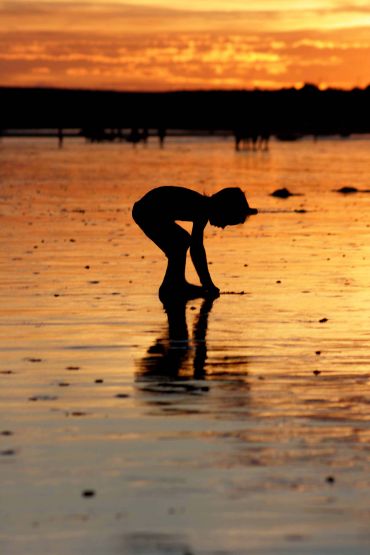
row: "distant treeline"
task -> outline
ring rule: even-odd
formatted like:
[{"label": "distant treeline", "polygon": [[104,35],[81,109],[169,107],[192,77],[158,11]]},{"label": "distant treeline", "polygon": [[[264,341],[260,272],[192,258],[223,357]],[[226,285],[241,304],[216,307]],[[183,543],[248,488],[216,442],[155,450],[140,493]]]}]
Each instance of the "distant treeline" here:
[{"label": "distant treeline", "polygon": [[363,133],[370,132],[370,87],[348,91],[330,89],[322,91],[313,85],[307,85],[300,89],[285,89],[274,91],[255,90],[251,91],[187,91],[155,93],[141,93],[35,88],[0,88],[0,129],[54,128],[113,129],[132,128],[203,130],[211,133],[220,130],[230,131],[252,129],[263,129],[272,134],[312,134],[317,135]]}]

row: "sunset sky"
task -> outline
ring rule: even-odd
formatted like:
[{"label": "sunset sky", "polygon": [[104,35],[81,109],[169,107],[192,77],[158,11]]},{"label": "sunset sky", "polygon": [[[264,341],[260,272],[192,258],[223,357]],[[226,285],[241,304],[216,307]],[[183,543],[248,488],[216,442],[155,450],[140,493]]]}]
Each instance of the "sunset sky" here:
[{"label": "sunset sky", "polygon": [[306,81],[324,87],[331,86],[343,88],[366,87],[370,82],[370,0],[193,0],[0,0],[0,85],[45,86],[123,90],[151,90],[261,88],[278,88],[288,86],[302,86]]}]

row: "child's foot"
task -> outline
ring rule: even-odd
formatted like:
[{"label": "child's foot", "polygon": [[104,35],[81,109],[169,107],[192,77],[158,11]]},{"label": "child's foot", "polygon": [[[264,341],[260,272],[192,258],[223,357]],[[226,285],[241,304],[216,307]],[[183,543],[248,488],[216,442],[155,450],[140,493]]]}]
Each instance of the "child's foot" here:
[{"label": "child's foot", "polygon": [[190,299],[195,298],[204,297],[206,293],[205,289],[201,286],[196,285],[186,282],[185,284],[184,291],[184,295],[188,298]]},{"label": "child's foot", "polygon": [[205,297],[206,293],[205,289],[201,286],[194,285],[187,282],[185,282],[180,285],[176,285],[162,284],[159,290],[159,297],[161,301],[176,300],[188,300]]}]

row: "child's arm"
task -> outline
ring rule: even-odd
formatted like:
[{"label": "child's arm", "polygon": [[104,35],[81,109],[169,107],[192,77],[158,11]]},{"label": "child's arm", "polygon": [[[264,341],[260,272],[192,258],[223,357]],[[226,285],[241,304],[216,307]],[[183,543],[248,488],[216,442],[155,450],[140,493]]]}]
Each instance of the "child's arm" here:
[{"label": "child's arm", "polygon": [[219,295],[219,289],[214,285],[209,272],[205,248],[203,242],[203,236],[204,230],[207,220],[199,220],[201,221],[196,220],[193,225],[193,228],[191,236],[190,252],[191,258],[202,285],[211,294],[217,296]]}]

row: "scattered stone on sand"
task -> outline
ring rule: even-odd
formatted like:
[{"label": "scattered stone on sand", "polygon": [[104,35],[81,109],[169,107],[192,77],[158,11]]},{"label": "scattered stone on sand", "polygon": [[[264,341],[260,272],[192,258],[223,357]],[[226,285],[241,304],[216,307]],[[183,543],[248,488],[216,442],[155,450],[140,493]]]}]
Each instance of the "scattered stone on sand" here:
[{"label": "scattered stone on sand", "polygon": [[68,387],[70,384],[71,383],[65,382],[59,382],[58,385],[60,387]]},{"label": "scattered stone on sand", "polygon": [[7,450],[0,451],[0,455],[3,456],[11,456],[16,454],[14,453],[16,453],[14,449],[5,449]]},{"label": "scattered stone on sand", "polygon": [[101,283],[97,280],[92,280],[87,283],[94,285],[94,284],[98,284]]},{"label": "scattered stone on sand", "polygon": [[349,186],[345,186],[341,188],[336,190],[336,192],[343,194],[351,194],[359,192],[359,190],[355,187]]},{"label": "scattered stone on sand", "polygon": [[321,371],[317,370],[314,370],[313,373],[316,377],[317,376],[321,374]]},{"label": "scattered stone on sand", "polygon": [[326,478],[326,482],[330,484],[334,484],[335,482],[335,477],[333,476],[327,476]]},{"label": "scattered stone on sand", "polygon": [[319,323],[326,323],[328,320],[329,319],[325,317],[321,319],[320,318]]},{"label": "scattered stone on sand", "polygon": [[[74,411],[70,413],[72,415],[70,416],[78,417],[87,415],[87,413],[82,411]],[[69,413],[66,414],[69,415]]]},{"label": "scattered stone on sand", "polygon": [[346,194],[363,193],[370,193],[370,189],[359,189],[355,187],[351,186],[345,186],[341,188],[333,191],[346,195]]},{"label": "scattered stone on sand", "polygon": [[81,494],[83,496],[81,497],[89,498],[94,497],[96,494],[95,490],[89,489],[85,490],[83,490]]},{"label": "scattered stone on sand", "polygon": [[294,212],[297,213],[301,214],[306,213],[307,213],[307,210],[305,209],[295,209]]},{"label": "scattered stone on sand", "polygon": [[47,395],[35,395],[29,398],[30,401],[47,401],[56,400],[57,398],[57,396]]},{"label": "scattered stone on sand", "polygon": [[319,350],[314,353],[317,355],[321,355],[321,351]]},{"label": "scattered stone on sand", "polygon": [[95,383],[99,384],[104,383],[104,380],[102,379],[95,379]]},{"label": "scattered stone on sand", "polygon": [[87,265],[86,264],[85,269],[90,269],[90,267],[91,266]]},{"label": "scattered stone on sand", "polygon": [[40,358],[29,357],[25,359],[27,361],[33,363],[37,363],[42,362],[42,359]]},{"label": "scattered stone on sand", "polygon": [[278,284],[281,284],[281,280],[276,280],[277,285]]},{"label": "scattered stone on sand", "polygon": [[9,375],[14,374],[14,371],[12,370],[2,370],[1,372],[0,370],[0,374]]},{"label": "scattered stone on sand", "polygon": [[67,365],[66,370],[71,371],[76,371],[80,370],[80,367],[78,366],[68,366]]},{"label": "scattered stone on sand", "polygon": [[12,436],[13,434],[13,432],[9,430],[4,430],[0,432],[0,435],[5,436]]},{"label": "scattered stone on sand", "polygon": [[305,540],[307,538],[303,535],[299,534],[287,534],[285,537],[286,540],[292,542],[296,542]]},{"label": "scattered stone on sand", "polygon": [[276,189],[275,191],[271,193],[271,197],[272,196],[279,198],[285,199],[295,195],[295,194],[291,192],[286,188],[279,188],[281,189]]},{"label": "scattered stone on sand", "polygon": [[118,395],[117,393],[115,397],[118,398],[129,398],[129,394],[123,393],[119,393]]}]

